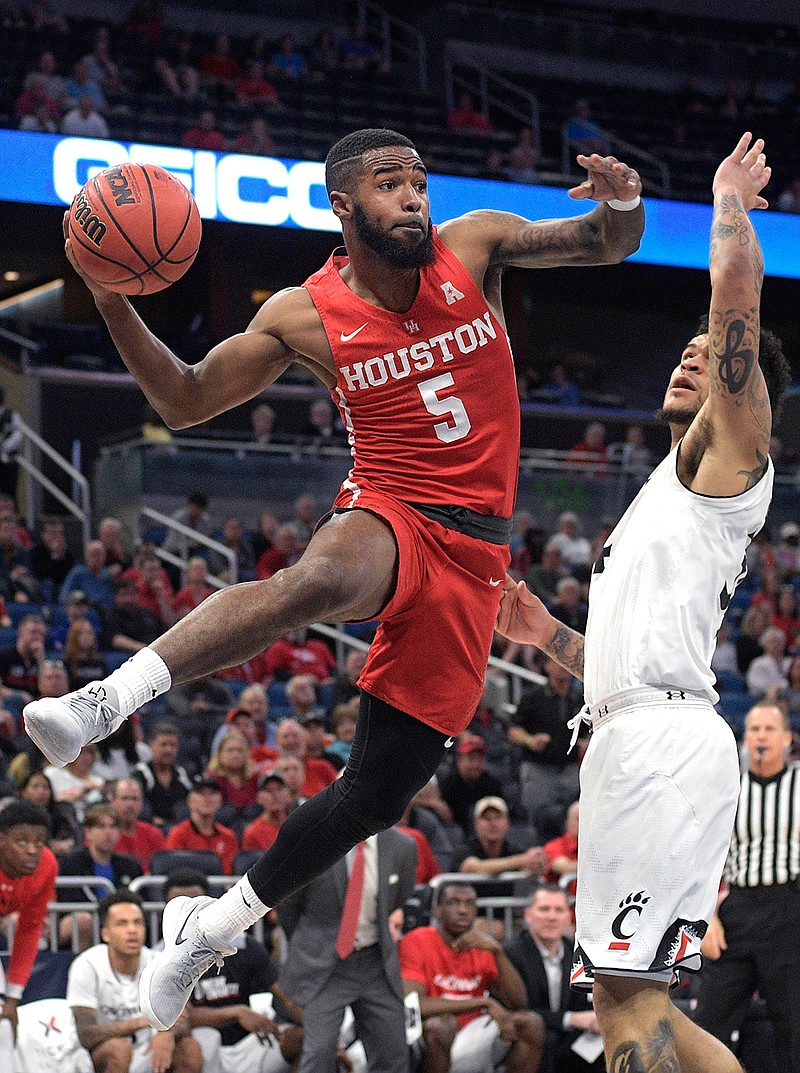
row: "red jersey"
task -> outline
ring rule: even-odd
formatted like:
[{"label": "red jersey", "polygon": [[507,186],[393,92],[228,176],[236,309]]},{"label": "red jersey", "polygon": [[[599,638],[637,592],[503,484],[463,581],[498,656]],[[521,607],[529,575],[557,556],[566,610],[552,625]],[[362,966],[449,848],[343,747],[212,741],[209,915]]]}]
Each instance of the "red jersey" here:
[{"label": "red jersey", "polygon": [[20,998],[29,979],[36,958],[44,920],[49,902],[55,900],[55,880],[58,873],[57,862],[52,852],[45,846],[38,866],[33,874],[12,880],[0,870],[0,916],[4,917],[19,911],[7,973],[6,995]]},{"label": "red jersey", "polygon": [[114,848],[114,852],[133,856],[139,863],[145,873],[150,873],[150,861],[154,853],[165,849],[165,836],[159,828],[145,821],[137,820],[135,824],[135,829],[132,835],[121,833]]},{"label": "red jersey", "polygon": [[216,853],[222,861],[223,874],[231,875],[233,871],[233,861],[239,849],[238,841],[233,831],[219,824],[214,824],[214,832],[210,835],[203,835],[195,826],[190,819],[186,819],[171,829],[167,837],[166,849],[206,850]]},{"label": "red jersey", "polygon": [[[423,984],[428,996],[449,998],[482,997],[487,995],[490,987],[499,975],[496,959],[489,951],[472,948],[462,952],[456,952],[448,945],[434,926],[415,928],[402,937],[398,945],[401,973],[404,980],[413,980]],[[460,1029],[479,1015],[481,1010],[456,1015]]]},{"label": "red jersey", "polygon": [[280,829],[280,824],[273,824],[262,816],[256,819],[244,829],[242,840],[242,850],[268,850],[276,839]]},{"label": "red jersey", "polygon": [[441,868],[431,848],[429,841],[422,831],[399,824],[396,829],[414,839],[417,849],[417,861],[415,879],[416,884],[420,885],[429,883],[431,879],[441,873]]},{"label": "red jersey", "polygon": [[481,514],[510,517],[514,509],[519,461],[519,407],[513,360],[507,336],[470,274],[434,231],[435,262],[420,269],[420,288],[408,312],[396,313],[370,304],[352,292],[339,274],[349,261],[344,250],[335,250],[325,265],[305,282],[325,329],[337,367],[337,384],[331,393],[347,429],[354,465],[335,502],[338,507],[356,507],[361,490],[374,490],[408,502],[464,506]]},{"label": "red jersey", "polygon": [[281,638],[272,644],[264,654],[265,667],[270,675],[274,675],[276,670],[283,670],[291,676],[302,674],[308,674],[322,682],[329,678],[336,666],[336,661],[329,647],[322,641],[311,639],[295,645],[287,639]]}]

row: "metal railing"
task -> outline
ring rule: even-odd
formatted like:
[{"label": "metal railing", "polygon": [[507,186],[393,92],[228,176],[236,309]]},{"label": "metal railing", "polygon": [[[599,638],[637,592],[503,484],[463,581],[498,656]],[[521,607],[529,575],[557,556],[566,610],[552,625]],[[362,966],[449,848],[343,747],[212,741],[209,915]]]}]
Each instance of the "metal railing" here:
[{"label": "metal railing", "polygon": [[454,106],[457,90],[465,90],[475,95],[479,102],[481,111],[486,115],[491,107],[517,123],[532,128],[536,149],[541,149],[541,129],[539,100],[534,94],[473,60],[448,53],[445,59],[445,91],[448,110]]},{"label": "metal railing", "polygon": [[375,28],[381,40],[384,60],[387,64],[391,64],[394,56],[416,67],[417,72],[418,88],[424,92],[428,89],[428,77],[427,50],[424,35],[415,27],[391,14],[371,0],[358,0],[358,21],[370,28]]},{"label": "metal railing", "polygon": [[[84,544],[91,538],[91,502],[89,480],[62,456],[37,433],[26,424],[19,414],[14,414],[15,424],[22,434],[22,442],[16,458],[19,465],[38,489],[44,489],[63,506],[65,510],[76,518],[81,524]],[[49,459],[71,479],[73,487],[73,496],[68,495],[54,484],[43,472],[37,452]],[[29,530],[34,530],[36,520],[38,495],[28,494],[26,516]]]},{"label": "metal railing", "polygon": [[[173,518],[149,507],[141,507],[139,513],[140,521],[145,518],[169,530],[187,538],[194,545],[200,545],[221,556],[227,561],[229,570],[229,581],[208,573],[206,578],[207,584],[219,589],[226,587],[228,583],[235,584],[238,580],[238,562],[235,552],[225,545],[177,521]],[[161,546],[155,545],[154,552],[159,558],[183,570],[192,554],[187,546],[186,558],[174,554]]]},{"label": "metal railing", "polygon": [[[626,163],[636,167],[640,172],[644,189],[664,198],[670,198],[672,193],[670,169],[665,162],[651,153],[623,139],[611,131],[602,129],[602,136],[608,143],[612,151],[624,159]],[[585,178],[585,174],[578,175],[575,171],[573,156],[575,144],[568,136],[568,124],[564,124],[561,131],[562,151],[562,172],[565,177],[575,178],[579,182]],[[643,165],[647,170],[646,174],[641,174]]]}]

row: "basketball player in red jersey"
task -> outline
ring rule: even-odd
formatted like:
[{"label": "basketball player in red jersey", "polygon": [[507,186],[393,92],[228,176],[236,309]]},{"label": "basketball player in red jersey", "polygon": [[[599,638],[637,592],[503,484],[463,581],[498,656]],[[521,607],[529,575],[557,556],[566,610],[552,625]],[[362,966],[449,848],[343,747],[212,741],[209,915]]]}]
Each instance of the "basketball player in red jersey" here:
[{"label": "basketball player in red jersey", "polygon": [[603,202],[587,215],[568,220],[532,222],[504,212],[480,211],[431,227],[425,167],[410,140],[390,130],[362,130],[341,139],[327,155],[326,182],[333,210],[342,223],[345,245],[302,287],[283,290],[268,300],[245,331],[217,345],[198,366],[188,367],[151,334],[127,300],[84,277],[125,362],[165,422],[176,429],[198,423],[256,396],[295,361],[309,368],[328,386],[348,431],[354,464],[334,504],[297,564],[264,581],[230,587],[214,595],[108,678],[55,701],[31,703],[25,710],[27,732],[54,763],[69,763],[84,742],[107,736],[139,705],[177,684],[250,659],[284,633],[318,620],[382,620],[359,683],[363,691],[356,737],[344,776],[293,813],[264,857],[220,900],[174,900],[165,911],[166,950],[141,979],[142,1008],[153,1027],[168,1028],[178,1017],[197,977],[232,947],[232,939],[288,894],[323,872],[360,840],[395,823],[414,793],[428,781],[452,740],[468,723],[480,696],[506,567],[518,468],[519,422],[514,369],[503,320],[500,287],[502,268],[616,263],[637,249],[644,223],[638,174],[612,157],[577,157],[589,175],[571,196]]},{"label": "basketball player in red jersey", "polygon": [[9,1020],[16,1033],[17,1007],[30,977],[37,954],[48,903],[55,900],[55,880],[58,870],[55,857],[46,845],[49,826],[48,816],[44,809],[28,801],[12,800],[0,810],[0,918],[18,913],[9,963],[5,981],[0,967],[0,992],[5,995],[0,1019]]}]

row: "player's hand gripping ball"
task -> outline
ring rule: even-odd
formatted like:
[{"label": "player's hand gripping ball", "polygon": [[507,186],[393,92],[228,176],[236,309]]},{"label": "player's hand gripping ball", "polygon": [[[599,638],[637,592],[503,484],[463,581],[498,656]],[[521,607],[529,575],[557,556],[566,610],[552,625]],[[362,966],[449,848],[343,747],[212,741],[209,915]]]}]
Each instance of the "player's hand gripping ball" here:
[{"label": "player's hand gripping ball", "polygon": [[81,270],[92,280],[110,290],[131,295],[149,294],[161,290],[181,277],[194,262],[201,239],[201,221],[194,198],[182,182],[160,167],[147,164],[126,163],[102,170],[84,185],[73,200],[69,213],[68,232],[74,256]]}]

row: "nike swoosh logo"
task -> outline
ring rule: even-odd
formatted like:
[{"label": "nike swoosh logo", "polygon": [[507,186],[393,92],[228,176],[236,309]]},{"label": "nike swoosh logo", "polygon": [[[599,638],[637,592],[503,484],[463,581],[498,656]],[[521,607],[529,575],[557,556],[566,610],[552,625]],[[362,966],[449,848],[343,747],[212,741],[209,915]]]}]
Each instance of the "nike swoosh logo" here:
[{"label": "nike swoosh logo", "polygon": [[366,322],[351,333],[347,334],[343,332],[340,333],[340,338],[341,342],[347,342],[351,340],[361,331],[367,326],[368,322]]},{"label": "nike swoosh logo", "polygon": [[497,587],[498,586],[502,583],[504,579],[502,578],[497,580],[494,579],[490,579],[488,583],[493,587]]},{"label": "nike swoosh logo", "polygon": [[184,929],[188,920],[188,915],[184,920],[175,938],[175,946],[180,945],[187,940],[183,935]]},{"label": "nike swoosh logo", "polygon": [[449,737],[444,744],[445,749],[446,748],[450,748],[453,744],[455,739],[453,737]]},{"label": "nike swoosh logo", "polygon": [[240,890],[240,894],[242,898],[244,904],[248,909],[252,909],[252,906],[247,901],[245,897],[243,892]]}]

